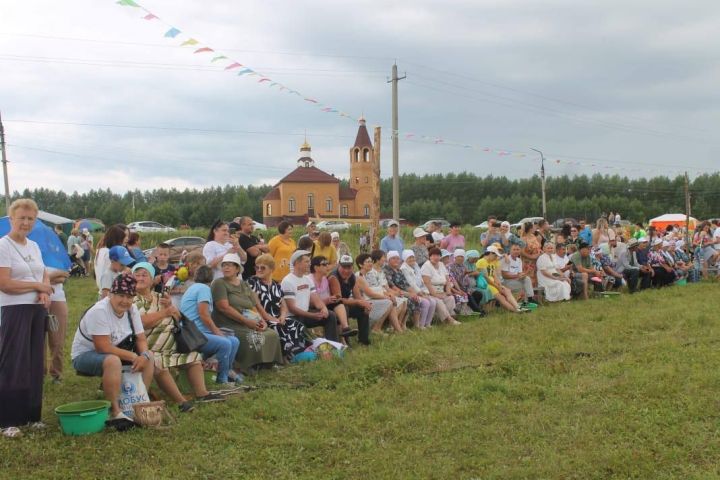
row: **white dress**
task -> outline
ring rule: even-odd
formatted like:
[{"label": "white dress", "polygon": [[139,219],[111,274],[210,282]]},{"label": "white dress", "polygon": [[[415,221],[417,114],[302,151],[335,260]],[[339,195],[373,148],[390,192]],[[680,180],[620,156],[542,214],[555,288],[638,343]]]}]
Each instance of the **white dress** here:
[{"label": "white dress", "polygon": [[560,273],[556,268],[553,258],[549,255],[544,253],[537,259],[537,275],[538,285],[545,288],[545,297],[547,301],[552,302],[566,300],[570,300],[571,293],[571,287],[569,283],[563,280],[552,279],[544,275],[541,271],[545,271],[549,273]]}]

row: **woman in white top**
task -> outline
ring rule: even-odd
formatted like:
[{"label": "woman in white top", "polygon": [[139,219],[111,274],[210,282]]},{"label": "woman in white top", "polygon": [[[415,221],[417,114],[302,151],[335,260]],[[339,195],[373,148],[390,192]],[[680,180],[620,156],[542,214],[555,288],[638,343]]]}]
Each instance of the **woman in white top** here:
[{"label": "woman in white top", "polygon": [[247,255],[244,249],[240,246],[237,238],[230,235],[229,226],[225,221],[217,220],[210,230],[207,238],[207,242],[204,246],[202,252],[208,266],[213,269],[213,275],[214,279],[223,278],[223,273],[221,267],[222,260],[225,255],[231,253],[237,253],[243,263],[247,260]]},{"label": "woman in white top", "polygon": [[373,262],[369,254],[363,253],[356,257],[356,261],[359,271],[355,273],[358,286],[365,300],[369,301],[372,306],[369,316],[372,331],[377,333],[382,331],[382,326],[388,318],[391,325],[397,333],[401,333],[402,331],[392,299],[386,294],[381,287],[371,287],[366,278],[367,274],[371,272],[373,268]]},{"label": "woman in white top", "polygon": [[561,273],[556,267],[554,258],[555,256],[555,245],[551,242],[546,242],[543,249],[543,254],[537,259],[537,271],[538,285],[545,288],[545,297],[547,301],[552,302],[570,300],[571,294],[571,289],[570,280]]},{"label": "woman in white top", "polygon": [[36,427],[44,427],[41,421],[42,395],[43,391],[45,335],[47,320],[47,309],[50,305],[50,296],[53,291],[37,243],[27,238],[35,223],[39,207],[30,199],[18,199],[11,204],[8,211],[11,226],[10,233],[0,240],[0,429],[5,437],[15,437],[21,434],[17,427],[30,424]]},{"label": "woman in white top", "polygon": [[402,331],[406,330],[407,298],[399,296],[396,292],[391,289],[385,272],[383,268],[386,263],[386,254],[383,250],[378,249],[371,251],[370,255],[373,263],[372,268],[365,276],[365,280],[368,282],[369,286],[375,289],[381,289],[384,294],[392,301],[397,314]]},{"label": "woman in white top", "polygon": [[400,267],[400,269],[411,288],[410,292],[423,298],[429,300],[430,306],[425,315],[421,315],[419,321],[416,327],[422,330],[430,327],[437,308],[438,299],[430,294],[423,281],[421,272],[416,260],[414,250],[407,249],[402,251],[402,257],[403,263]]},{"label": "woman in white top", "polygon": [[109,257],[109,249],[115,246],[122,246],[126,245],[129,235],[129,231],[125,224],[116,224],[109,227],[104,235],[98,243],[98,249],[96,253],[95,264],[95,275],[96,283],[98,287],[98,291],[102,291],[101,281],[104,275],[109,274],[111,261]]},{"label": "woman in white top", "polygon": [[[422,265],[421,272],[424,283],[431,295],[438,299],[437,307],[440,315],[448,314],[440,320],[451,325],[459,325],[460,323],[452,315],[454,311],[456,304],[454,296],[451,292],[451,285],[448,279],[448,273],[446,268],[441,259],[442,253],[439,248],[434,247],[429,250],[429,260]],[[446,308],[444,313],[440,307],[441,303]]]}]

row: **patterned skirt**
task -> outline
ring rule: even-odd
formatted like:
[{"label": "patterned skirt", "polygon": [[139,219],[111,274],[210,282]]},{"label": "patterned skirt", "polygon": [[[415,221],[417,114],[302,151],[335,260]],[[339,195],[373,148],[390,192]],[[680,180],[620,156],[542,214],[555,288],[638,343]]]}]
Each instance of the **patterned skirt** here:
[{"label": "patterned skirt", "polygon": [[153,353],[156,367],[164,369],[180,366],[202,360],[200,352],[193,352],[186,354],[177,352],[175,345],[175,340],[173,334],[174,323],[171,317],[167,317],[161,321],[158,325],[149,330],[145,330],[149,349]]},{"label": "patterned skirt", "polygon": [[287,318],[285,324],[273,323],[268,326],[278,333],[283,354],[291,357],[305,350],[311,344],[310,340],[306,337],[305,327],[302,323],[292,318]]}]

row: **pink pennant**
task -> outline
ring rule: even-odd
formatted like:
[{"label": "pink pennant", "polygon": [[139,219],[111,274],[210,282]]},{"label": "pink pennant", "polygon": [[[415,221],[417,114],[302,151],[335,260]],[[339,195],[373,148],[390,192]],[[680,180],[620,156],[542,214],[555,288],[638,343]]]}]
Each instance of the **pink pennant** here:
[{"label": "pink pennant", "polygon": [[318,101],[310,98],[304,98],[304,100],[312,103],[318,103]]},{"label": "pink pennant", "polygon": [[260,83],[267,81],[271,81],[270,80],[269,78],[262,78],[257,82]]},{"label": "pink pennant", "polygon": [[200,53],[207,52],[211,52],[215,51],[211,48],[207,47],[203,47],[198,49],[194,52],[195,54]]},{"label": "pink pennant", "polygon": [[149,13],[143,17],[146,20],[150,20],[157,19],[159,18],[155,15],[151,13]]},{"label": "pink pennant", "polygon": [[225,68],[225,70],[229,70],[243,66],[243,65],[237,62],[235,62]]}]

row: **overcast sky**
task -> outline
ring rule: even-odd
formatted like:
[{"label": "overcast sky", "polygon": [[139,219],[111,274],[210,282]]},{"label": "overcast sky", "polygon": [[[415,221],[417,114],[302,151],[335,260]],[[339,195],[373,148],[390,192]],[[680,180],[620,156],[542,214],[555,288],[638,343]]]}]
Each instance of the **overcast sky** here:
[{"label": "overcast sky", "polygon": [[[100,187],[115,190],[273,183],[295,167],[305,130],[318,167],[342,177],[348,176],[348,153],[357,129],[357,118],[363,113],[369,126],[383,127],[382,175],[391,174],[391,88],[386,82],[394,59],[407,79],[400,81],[400,172],[433,173],[469,171],[481,175],[528,177],[540,168],[532,146],[545,152],[547,175],[597,173],[635,176],[674,175],[687,169],[691,176],[718,170],[719,141],[713,129],[719,124],[720,44],[720,2],[696,0],[678,5],[677,1],[478,0],[454,1],[393,0],[318,1],[218,0],[207,2],[148,0],[138,2],[161,19],[144,20],[141,9],[119,6],[112,0],[0,0],[0,106],[7,136],[11,190],[39,187],[81,192]],[[274,81],[350,116],[326,113],[301,97],[268,85]],[[236,61],[273,79],[265,82],[224,68]],[[175,39],[165,38],[166,23],[183,31]],[[199,45],[179,47],[189,36],[200,41]],[[216,52],[192,53],[206,45]],[[229,58],[211,63],[218,54]]]}]

